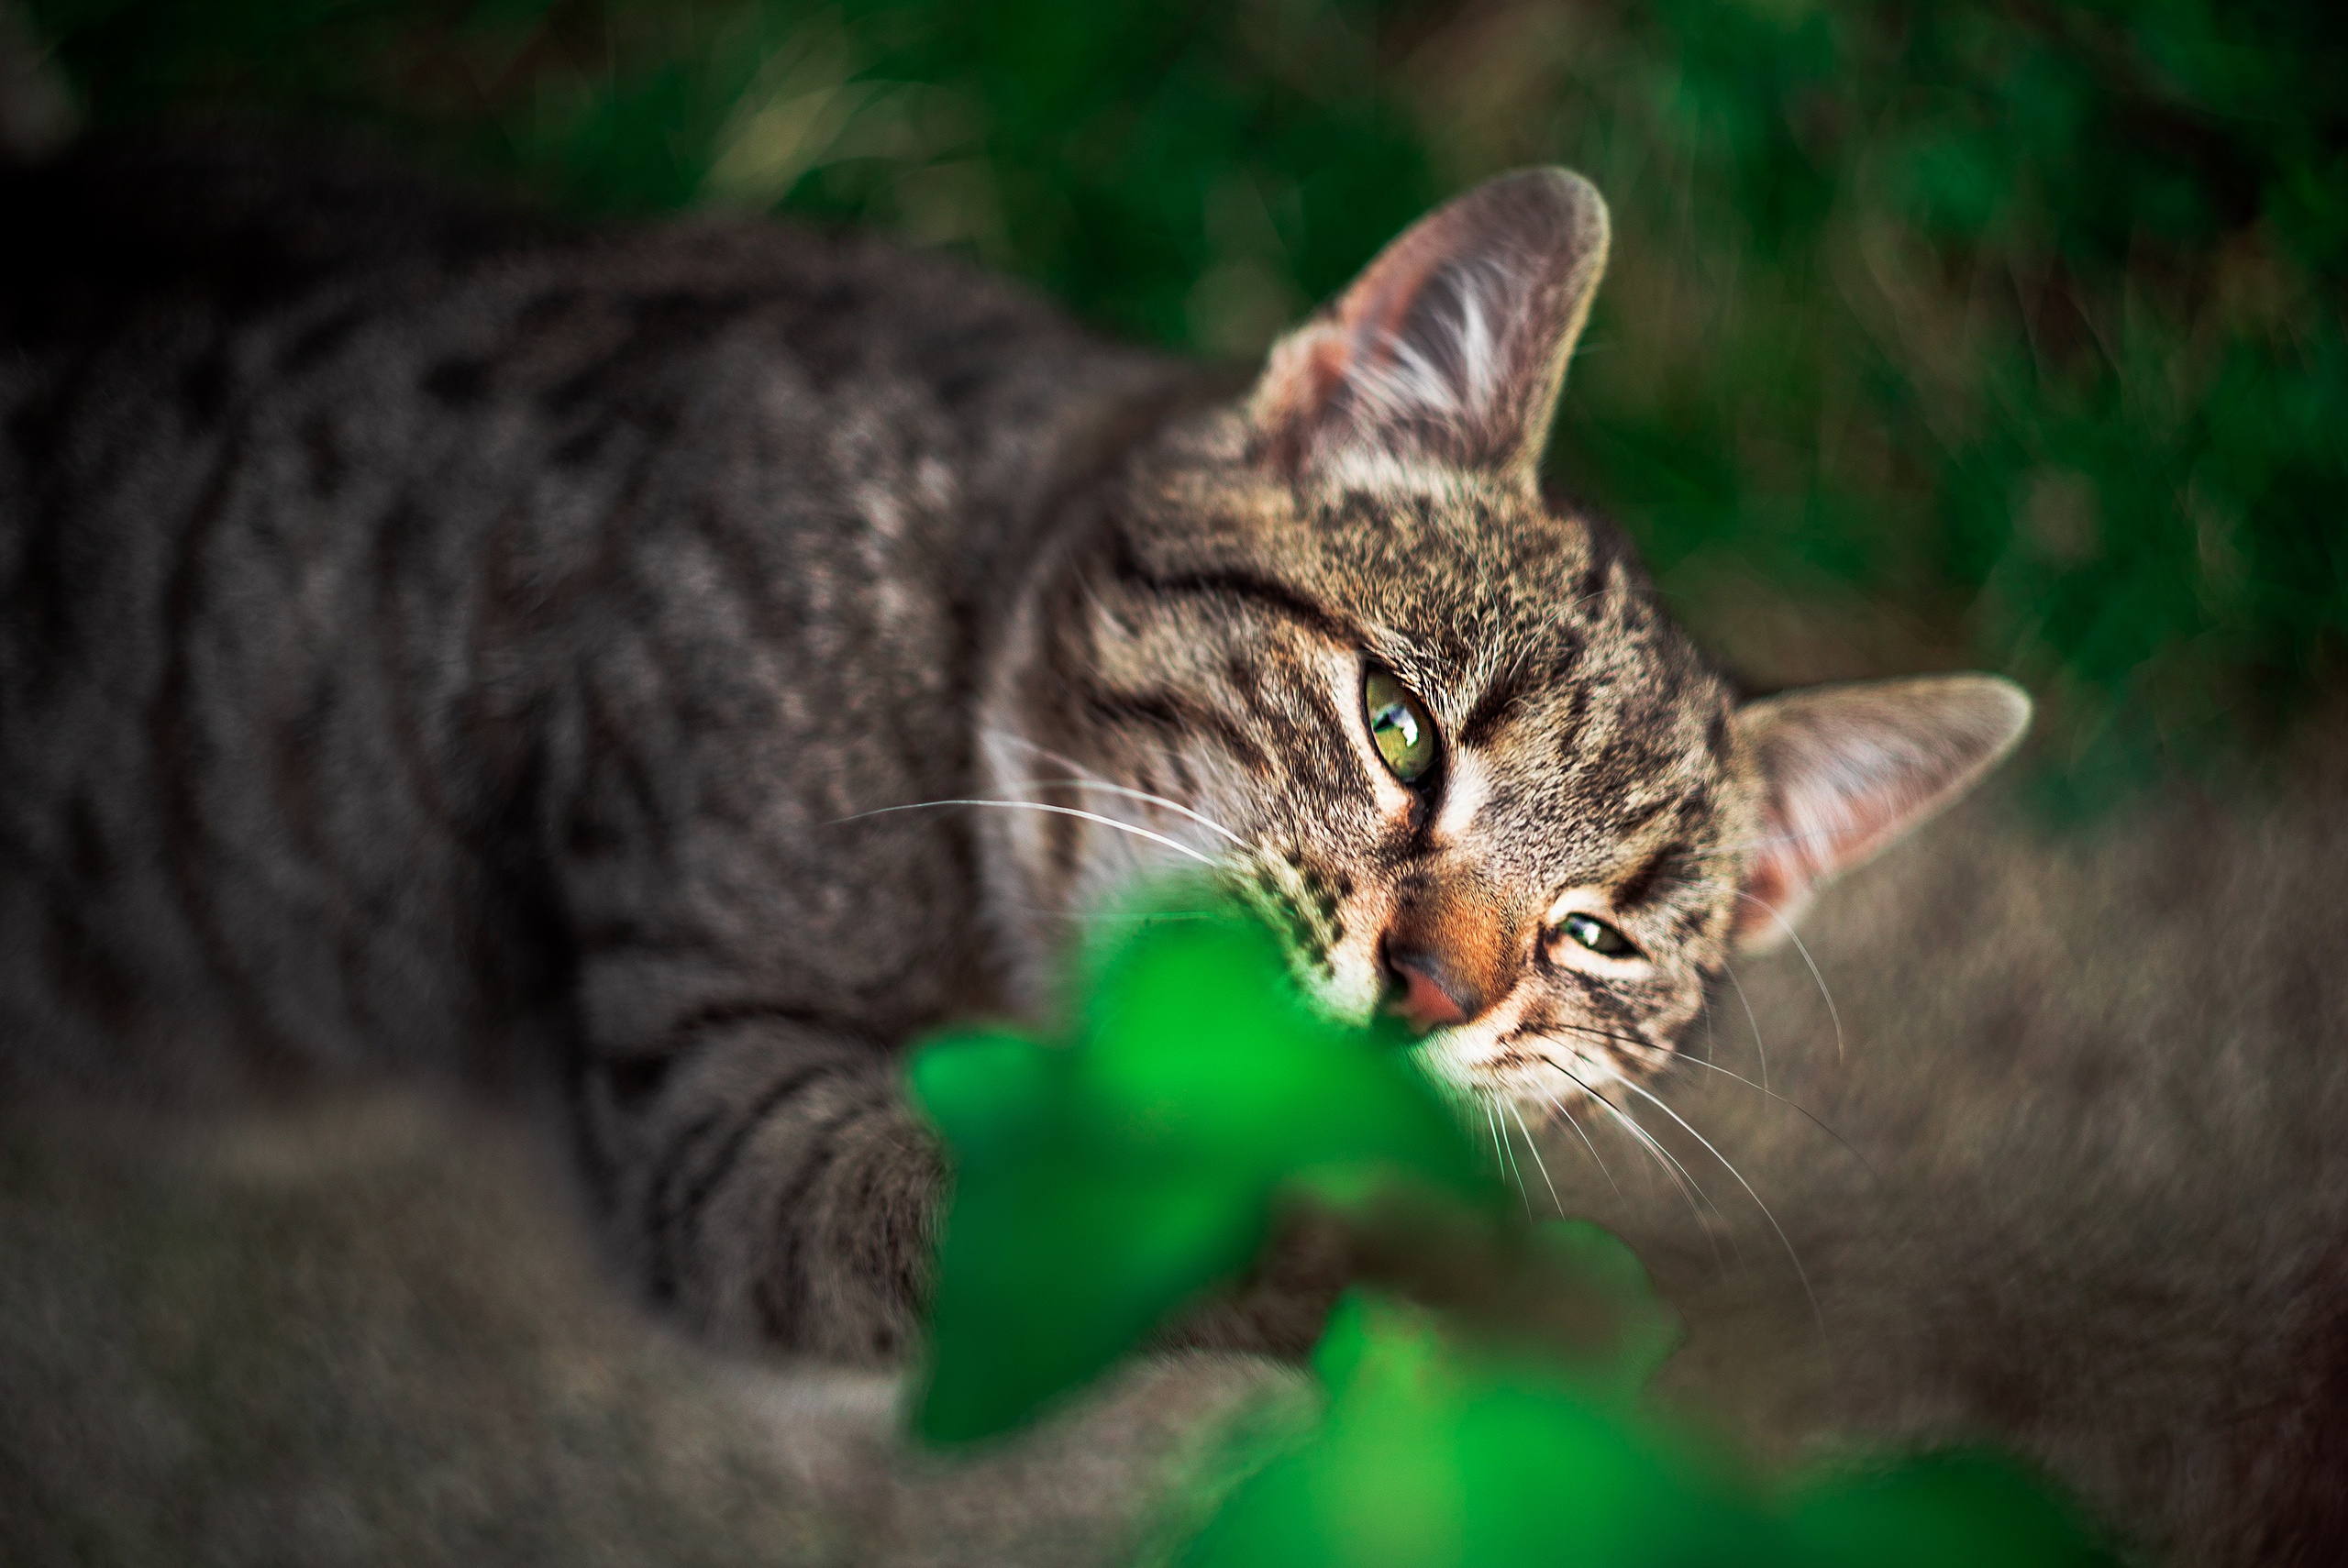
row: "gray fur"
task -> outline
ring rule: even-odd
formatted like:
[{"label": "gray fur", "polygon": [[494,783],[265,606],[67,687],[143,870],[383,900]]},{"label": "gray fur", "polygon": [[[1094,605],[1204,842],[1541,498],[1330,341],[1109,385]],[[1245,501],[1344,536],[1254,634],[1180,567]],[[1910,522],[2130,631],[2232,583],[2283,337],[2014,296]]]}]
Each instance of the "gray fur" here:
[{"label": "gray fur", "polygon": [[721,224],[571,236],[542,234],[360,174],[228,149],[70,161],[10,191],[49,241],[11,254],[0,461],[0,1026],[12,1096],[37,1082],[132,1087],[158,1099],[404,1065],[508,1080],[549,1066],[568,1076],[585,1162],[620,1246],[652,1290],[705,1325],[855,1356],[903,1331],[932,1164],[894,1096],[891,1049],[916,1030],[993,1003],[965,823],[935,812],[840,823],[871,807],[968,793],[968,707],[989,619],[1060,486],[1184,387],[1188,372],[1089,340],[1027,299],[955,267],[866,243]]},{"label": "gray fur", "polygon": [[[1663,615],[1616,531],[1537,490],[1539,447],[1607,248],[1604,204],[1578,176],[1541,170],[1498,179],[1415,225],[1275,354],[1249,398],[1216,406],[1196,371],[1096,341],[1002,285],[868,242],[742,224],[561,233],[337,166],[216,148],[78,159],[17,180],[7,202],[46,237],[9,263],[0,480],[0,713],[4,1066],[14,1084],[130,1084],[168,1098],[404,1066],[562,1085],[591,1195],[629,1273],[703,1332],[854,1359],[893,1355],[914,1324],[939,1168],[897,1088],[895,1050],[925,1029],[991,1010],[1041,1015],[1071,934],[1157,858],[1204,859],[1291,933],[1300,973],[1334,1010],[1366,1016],[1398,983],[1429,1015],[1428,1058],[1469,1094],[1543,1117],[1619,1102],[1669,1059],[1732,949],[1741,903],[1791,896],[1758,876],[1795,823],[1810,879],[1894,834],[2012,743],[2027,702],[1979,679],[1740,715],[1732,688]],[[1442,734],[1442,768],[1405,789],[1370,743],[1361,691],[1377,667],[1408,685]],[[1564,935],[1567,913],[1614,922],[1637,951],[1601,962]]]}]

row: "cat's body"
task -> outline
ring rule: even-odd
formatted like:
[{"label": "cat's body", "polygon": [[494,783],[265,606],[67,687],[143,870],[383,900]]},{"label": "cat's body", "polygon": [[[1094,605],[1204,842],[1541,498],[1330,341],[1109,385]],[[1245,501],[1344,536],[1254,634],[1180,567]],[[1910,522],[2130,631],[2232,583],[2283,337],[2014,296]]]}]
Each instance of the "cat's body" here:
[{"label": "cat's body", "polygon": [[593,1207],[627,1272],[701,1331],[838,1357],[889,1357],[914,1328],[940,1170],[898,1089],[895,1050],[920,1031],[970,1014],[1043,1011],[1074,931],[1153,866],[1200,864],[1282,926],[1301,980],[1335,1012],[1402,1011],[1440,1076],[1516,1119],[1647,1096],[1736,949],[1773,940],[1822,881],[1952,799],[2015,741],[2029,708],[2010,685],[1973,676],[1821,689],[1746,704],[1662,613],[1618,531],[1543,494],[1535,476],[1565,370],[1607,254],[1604,203],[1563,171],[1506,176],[1431,215],[1276,349],[1248,396],[1219,403],[1194,370],[1095,341],[1039,305],[950,264],[757,224],[565,234],[475,211],[380,177],[228,148],[77,158],[13,181],[7,204],[35,235],[0,278],[0,1019],[6,1087],[127,1085],[153,1099],[386,1066],[558,1084]]},{"label": "cat's body", "polygon": [[[1192,372],[1094,342],[1011,290],[878,244],[729,224],[567,237],[504,225],[386,181],[230,149],[55,171],[11,197],[42,243],[10,248],[0,569],[9,608],[0,682],[8,873],[0,885],[9,1079],[104,1080],[168,1099],[205,1085],[406,1064],[500,1077],[559,1066],[581,1100],[645,1094],[677,1034],[760,1026],[821,1038],[797,1063],[786,1040],[684,1115],[716,1118],[662,1195],[604,1194],[686,1210],[708,1192],[748,1118],[795,1073],[838,1070],[805,1114],[835,1122],[884,1097],[892,1044],[946,1018],[1001,1006],[964,817],[944,811],[842,823],[870,808],[974,795],[971,696],[986,646],[1059,495],[1181,394]],[[650,1179],[648,1156],[586,1141],[603,1180]],[[592,1076],[584,1051],[626,1056]]]}]

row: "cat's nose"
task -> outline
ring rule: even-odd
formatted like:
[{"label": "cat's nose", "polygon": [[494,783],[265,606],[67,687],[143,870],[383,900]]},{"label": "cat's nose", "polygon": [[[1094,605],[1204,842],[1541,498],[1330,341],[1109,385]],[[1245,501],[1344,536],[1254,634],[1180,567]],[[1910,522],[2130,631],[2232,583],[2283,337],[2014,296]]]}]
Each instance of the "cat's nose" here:
[{"label": "cat's nose", "polygon": [[1479,878],[1454,872],[1411,878],[1401,887],[1379,950],[1391,992],[1389,1007],[1407,1019],[1422,1032],[1470,1021],[1499,1002],[1514,983],[1505,907]]},{"label": "cat's nose", "polygon": [[1444,1026],[1463,1022],[1483,1010],[1487,1003],[1473,986],[1438,955],[1420,948],[1389,948],[1385,955],[1387,967],[1399,990],[1390,1005],[1421,1033]]}]

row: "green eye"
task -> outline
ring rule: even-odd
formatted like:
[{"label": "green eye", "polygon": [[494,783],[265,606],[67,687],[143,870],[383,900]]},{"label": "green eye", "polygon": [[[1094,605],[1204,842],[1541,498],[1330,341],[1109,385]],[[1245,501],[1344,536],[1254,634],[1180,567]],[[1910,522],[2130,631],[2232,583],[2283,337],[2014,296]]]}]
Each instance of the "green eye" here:
[{"label": "green eye", "polygon": [[1370,734],[1384,762],[1398,779],[1409,786],[1431,773],[1439,756],[1435,727],[1424,706],[1390,673],[1375,668],[1367,674],[1364,686],[1365,711]]},{"label": "green eye", "polygon": [[1627,957],[1639,955],[1636,947],[1614,927],[1592,916],[1577,912],[1567,915],[1561,923],[1565,933],[1589,951],[1611,957]]}]

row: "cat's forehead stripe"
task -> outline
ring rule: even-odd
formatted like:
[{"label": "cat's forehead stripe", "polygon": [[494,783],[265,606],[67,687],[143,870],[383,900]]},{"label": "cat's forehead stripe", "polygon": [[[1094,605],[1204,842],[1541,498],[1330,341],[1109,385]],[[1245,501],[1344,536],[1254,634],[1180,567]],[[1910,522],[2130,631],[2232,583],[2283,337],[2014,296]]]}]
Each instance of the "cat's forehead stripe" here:
[{"label": "cat's forehead stripe", "polygon": [[1113,527],[1108,562],[1113,577],[1127,586],[1162,596],[1195,595],[1236,600],[1283,617],[1333,641],[1359,643],[1361,631],[1342,613],[1290,582],[1235,567],[1190,569],[1161,573],[1148,569],[1126,531]]}]

